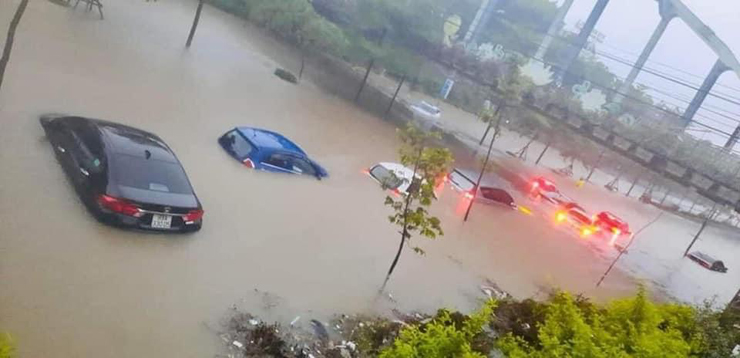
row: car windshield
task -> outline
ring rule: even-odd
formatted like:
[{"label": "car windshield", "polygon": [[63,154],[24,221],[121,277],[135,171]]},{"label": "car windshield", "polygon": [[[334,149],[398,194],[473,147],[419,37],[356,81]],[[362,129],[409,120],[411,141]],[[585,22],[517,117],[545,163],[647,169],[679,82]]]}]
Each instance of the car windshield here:
[{"label": "car windshield", "polygon": [[159,160],[147,159],[124,154],[118,154],[113,157],[112,176],[117,183],[124,186],[147,190],[180,194],[192,194],[192,189],[184,171],[179,163],[168,162]]},{"label": "car windshield", "polygon": [[591,220],[583,213],[577,210],[573,210],[569,211],[570,216],[572,217],[579,222],[585,224],[590,224]]},{"label": "car windshield", "polygon": [[425,111],[431,113],[436,114],[440,112],[441,111],[437,108],[425,102],[423,102],[418,106],[421,108]]},{"label": "car windshield", "polygon": [[403,180],[399,178],[393,173],[386,168],[380,165],[376,165],[370,172],[371,175],[382,184],[384,188],[392,190],[397,188],[403,184]]},{"label": "car windshield", "polygon": [[456,170],[449,174],[449,178],[452,184],[456,185],[459,189],[464,191],[468,191],[472,190],[475,186],[474,182],[473,182],[468,178]]}]

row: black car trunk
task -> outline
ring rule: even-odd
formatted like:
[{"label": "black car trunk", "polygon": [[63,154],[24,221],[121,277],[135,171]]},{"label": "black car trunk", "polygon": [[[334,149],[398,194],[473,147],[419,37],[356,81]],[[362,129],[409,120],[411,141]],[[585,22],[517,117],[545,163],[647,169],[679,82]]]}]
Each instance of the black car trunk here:
[{"label": "black car trunk", "polygon": [[144,210],[162,213],[181,214],[187,214],[190,210],[198,209],[199,203],[193,194],[179,194],[155,191],[118,185],[110,187],[111,195],[134,202]]}]

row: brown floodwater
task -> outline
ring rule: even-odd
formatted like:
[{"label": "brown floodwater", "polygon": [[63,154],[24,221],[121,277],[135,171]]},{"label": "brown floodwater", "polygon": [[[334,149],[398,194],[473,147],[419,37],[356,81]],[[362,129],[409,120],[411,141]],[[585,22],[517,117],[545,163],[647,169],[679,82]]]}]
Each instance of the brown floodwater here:
[{"label": "brown floodwater", "polygon": [[[21,24],[0,97],[0,331],[9,331],[17,341],[20,357],[208,357],[220,351],[219,322],[235,305],[275,319],[289,320],[296,315],[324,318],[333,313],[376,310],[373,299],[397,246],[398,233],[386,220],[388,209],[382,204],[385,195],[362,171],[367,165],[396,158],[395,128],[340,99],[324,94],[307,81],[295,87],[271,75],[278,63],[295,66],[296,60],[285,56],[290,53],[238,19],[206,6],[192,49],[183,48],[195,6],[195,1],[105,1],[105,21],[79,8],[75,11],[44,0],[32,0]],[[470,310],[480,297],[479,285],[488,277],[518,297],[537,295],[544,288],[558,286],[604,299],[634,291],[634,283],[618,270],[599,290],[592,287],[608,263],[568,235],[553,231],[542,219],[478,205],[467,223],[463,224],[459,199],[448,189],[432,209],[442,219],[447,235],[436,241],[415,240],[428,252],[424,258],[407,251],[388,287],[402,309],[430,310],[442,306]],[[84,210],[55,160],[36,118],[45,112],[61,112],[113,120],[155,132],[165,139],[179,156],[206,210],[204,229],[195,235],[173,236],[124,231],[99,224]],[[228,157],[215,142],[218,136],[237,124],[264,127],[289,135],[332,174],[324,181],[249,171]],[[5,29],[19,0],[0,1],[0,27]],[[279,309],[266,310],[264,299],[255,289],[279,298]]]}]

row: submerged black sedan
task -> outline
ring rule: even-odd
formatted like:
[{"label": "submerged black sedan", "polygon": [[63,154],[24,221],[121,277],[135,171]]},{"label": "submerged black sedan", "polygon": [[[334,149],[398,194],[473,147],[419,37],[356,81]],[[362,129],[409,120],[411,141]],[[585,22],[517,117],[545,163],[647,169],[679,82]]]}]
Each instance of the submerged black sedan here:
[{"label": "submerged black sedan", "polygon": [[203,209],[180,162],[170,148],[157,135],[131,127],[106,121],[66,115],[43,115],[40,121],[61,165],[75,188],[81,200],[92,214],[100,221],[114,225],[149,230],[169,232],[187,232],[199,230],[202,225]]}]

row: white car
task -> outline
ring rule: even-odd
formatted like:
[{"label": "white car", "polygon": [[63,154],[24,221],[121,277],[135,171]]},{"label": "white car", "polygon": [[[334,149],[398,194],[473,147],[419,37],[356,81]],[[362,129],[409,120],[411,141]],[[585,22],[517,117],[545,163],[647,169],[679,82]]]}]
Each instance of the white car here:
[{"label": "white car", "polygon": [[424,101],[420,101],[419,103],[411,105],[410,107],[413,112],[415,117],[420,118],[427,120],[437,120],[441,118],[441,110],[437,107],[430,104]]},{"label": "white car", "polygon": [[[399,163],[385,162],[381,162],[367,169],[366,173],[372,178],[379,183],[386,189],[398,195],[406,195],[413,181],[414,174],[412,169],[406,167]],[[417,180],[422,179],[417,173],[416,178]]]}]

